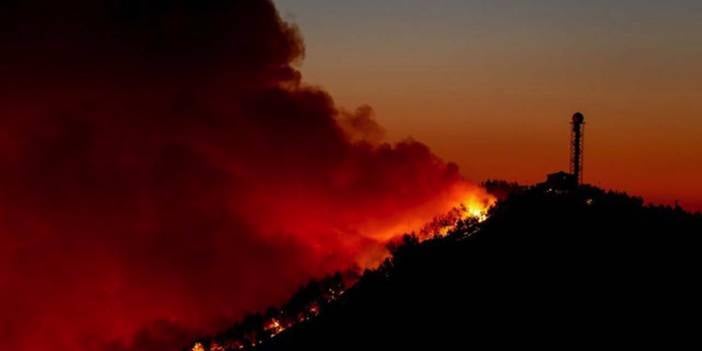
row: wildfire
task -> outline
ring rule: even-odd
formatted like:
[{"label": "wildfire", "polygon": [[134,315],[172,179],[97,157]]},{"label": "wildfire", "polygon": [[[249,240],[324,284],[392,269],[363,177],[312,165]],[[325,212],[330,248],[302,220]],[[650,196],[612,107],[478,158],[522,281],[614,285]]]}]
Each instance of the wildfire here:
[{"label": "wildfire", "polygon": [[[344,295],[344,287],[335,285],[323,288],[319,299],[309,302],[299,310],[281,310],[269,317],[260,327],[260,331],[248,331],[240,339],[226,340],[221,343],[214,342],[210,344],[195,343],[191,351],[218,351],[255,349],[263,345],[266,341],[274,338],[296,325],[305,323],[318,317],[322,312],[322,306],[333,303]],[[452,202],[453,206],[446,214],[436,217],[428,223],[419,231],[415,233],[420,242],[439,235],[443,236],[447,235],[462,221],[485,222],[488,218],[490,209],[496,204],[496,199],[478,188],[462,189],[459,195],[454,195],[453,199],[460,199]],[[390,253],[385,250],[382,255],[377,256],[382,259],[369,267],[377,267]]]},{"label": "wildfire", "polygon": [[488,213],[491,208],[495,205],[496,201],[493,197],[490,197],[485,200],[481,200],[475,197],[470,197],[462,202],[461,207],[464,213],[463,219],[469,219],[473,218],[481,222],[485,222],[488,218]]},{"label": "wildfire", "polygon": [[460,221],[474,220],[480,223],[488,219],[490,209],[496,204],[497,199],[481,188],[467,183],[461,183],[427,206],[414,211],[410,211],[405,216],[392,219],[377,226],[361,227],[362,231],[378,244],[373,248],[368,248],[357,256],[356,261],[358,267],[374,269],[383,263],[390,253],[386,249],[388,244],[400,241],[405,234],[414,234],[420,242],[437,236],[447,236],[456,226]]},{"label": "wildfire", "polygon": [[436,235],[445,236],[452,230],[459,221],[468,220],[476,220],[479,222],[483,222],[487,220],[489,211],[496,203],[496,199],[492,196],[481,193],[469,192],[459,203],[446,213],[436,217],[431,221],[425,224],[417,233],[420,240],[430,238]]}]

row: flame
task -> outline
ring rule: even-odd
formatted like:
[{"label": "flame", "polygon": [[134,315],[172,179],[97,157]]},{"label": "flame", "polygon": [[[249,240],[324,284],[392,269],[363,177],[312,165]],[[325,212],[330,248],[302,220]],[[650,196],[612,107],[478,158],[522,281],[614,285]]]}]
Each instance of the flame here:
[{"label": "flame", "polygon": [[264,330],[270,333],[270,337],[274,337],[286,330],[286,328],[282,325],[278,319],[274,318],[273,318],[264,326]]},{"label": "flame", "polygon": [[[445,207],[435,207],[434,211],[440,208],[451,208],[444,215],[436,216],[429,222],[425,224],[422,230],[416,233],[419,240],[423,241],[438,235],[444,236],[454,229],[459,221],[466,220],[476,220],[481,223],[488,219],[490,209],[496,204],[496,198],[488,194],[480,188],[465,186],[452,193],[450,198],[451,202],[442,204]],[[245,343],[252,348],[256,348],[283,333],[294,326],[311,320],[318,317],[322,311],[319,302],[312,302],[300,313],[294,314],[284,311],[266,321],[262,326],[262,333],[255,332],[246,340],[232,340],[226,341],[227,348],[215,342],[210,345],[209,351],[240,350],[246,348]],[[344,294],[345,290],[329,288],[323,297],[325,303],[331,303]],[[391,254],[386,249],[376,257],[377,261],[372,264],[365,265],[364,268],[375,268]],[[198,342],[192,347],[192,351],[207,351],[202,343]],[[416,217],[414,223],[425,221],[426,217]],[[397,233],[394,238],[398,238]]]},{"label": "flame", "polygon": [[469,188],[461,188],[459,199],[447,213],[436,217],[430,222],[425,224],[419,232],[419,238],[420,240],[437,235],[445,236],[452,230],[459,221],[473,219],[479,222],[485,222],[488,218],[489,211],[496,203],[496,198],[488,194],[481,189]]},{"label": "flame", "polygon": [[496,203],[496,198],[489,196],[485,198],[481,199],[473,195],[470,195],[461,202],[461,207],[464,211],[464,215],[462,219],[469,219],[473,218],[479,221],[479,222],[483,222],[487,220],[489,211]]},{"label": "flame", "polygon": [[427,211],[420,211],[406,220],[405,224],[390,226],[374,232],[378,234],[370,235],[377,239],[379,244],[376,248],[371,247],[360,253],[357,262],[359,267],[372,269],[377,267],[389,257],[389,252],[385,249],[388,243],[396,242],[406,234],[411,233],[415,235],[420,242],[430,239],[436,236],[446,236],[456,227],[457,222],[473,219],[481,223],[489,219],[489,211],[497,204],[497,199],[481,188],[465,183],[456,187],[449,195],[442,198],[439,203],[432,203]]}]

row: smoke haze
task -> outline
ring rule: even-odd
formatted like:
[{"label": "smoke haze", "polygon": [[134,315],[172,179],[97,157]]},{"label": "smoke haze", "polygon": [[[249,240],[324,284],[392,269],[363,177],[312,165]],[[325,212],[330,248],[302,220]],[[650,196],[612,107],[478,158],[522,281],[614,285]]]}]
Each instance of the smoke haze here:
[{"label": "smoke haze", "polygon": [[108,348],[117,349],[154,350],[184,342],[192,334],[212,331],[244,315],[281,301],[306,279],[337,270],[372,264],[381,256],[386,242],[404,231],[415,229],[467,199],[484,200],[482,192],[464,181],[455,165],[445,163],[421,143],[410,140],[392,146],[382,142],[383,131],[366,106],[353,113],[340,111],[326,91],[305,85],[296,67],[305,56],[298,28],[282,21],[269,0],[90,0],[17,0],[0,3],[0,260],[0,346],[5,349],[98,350]]}]

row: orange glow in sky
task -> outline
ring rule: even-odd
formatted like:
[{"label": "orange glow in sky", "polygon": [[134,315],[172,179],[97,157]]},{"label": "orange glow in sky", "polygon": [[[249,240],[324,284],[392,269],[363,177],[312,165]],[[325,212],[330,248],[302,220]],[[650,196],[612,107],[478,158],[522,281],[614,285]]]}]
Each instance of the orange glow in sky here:
[{"label": "orange glow in sky", "polygon": [[309,0],[278,0],[282,15],[299,24],[307,43],[307,60],[301,65],[307,81],[327,88],[341,105],[350,108],[367,103],[375,109],[377,118],[395,141],[410,136],[424,142],[445,159],[458,163],[464,175],[476,181],[492,178],[531,183],[543,180],[547,172],[568,169],[569,117],[580,110],[586,115],[584,182],[643,196],[648,200],[670,204],[678,200],[684,207],[702,210],[702,82],[702,7],[698,1],[682,0],[662,2],[618,1],[560,2],[503,0],[490,2],[392,0],[381,2],[362,0],[347,4]]}]

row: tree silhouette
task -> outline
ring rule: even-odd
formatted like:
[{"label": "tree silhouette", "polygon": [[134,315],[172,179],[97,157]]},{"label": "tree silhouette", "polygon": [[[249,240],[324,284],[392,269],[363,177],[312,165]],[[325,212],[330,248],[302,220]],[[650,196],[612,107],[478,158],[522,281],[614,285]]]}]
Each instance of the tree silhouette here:
[{"label": "tree silhouette", "polygon": [[283,332],[256,345],[256,350],[303,350],[424,349],[439,350],[487,346],[491,348],[518,347],[636,346],[637,342],[663,340],[669,349],[672,341],[683,341],[698,334],[692,324],[699,312],[701,254],[702,215],[688,213],[679,208],[660,206],[645,206],[643,199],[587,186],[561,193],[549,192],[546,185],[526,187],[495,181],[492,186],[506,191],[504,199],[490,212],[490,218],[482,223],[472,220],[460,221],[449,234],[422,241],[415,235],[408,235],[389,247],[392,254],[379,268],[365,271],[352,288],[346,289],[342,275],[335,275],[303,286],[281,309],[270,310],[264,318],[248,317],[238,328],[243,331],[262,330],[264,319],[280,315],[302,314],[304,322],[295,324]]}]

